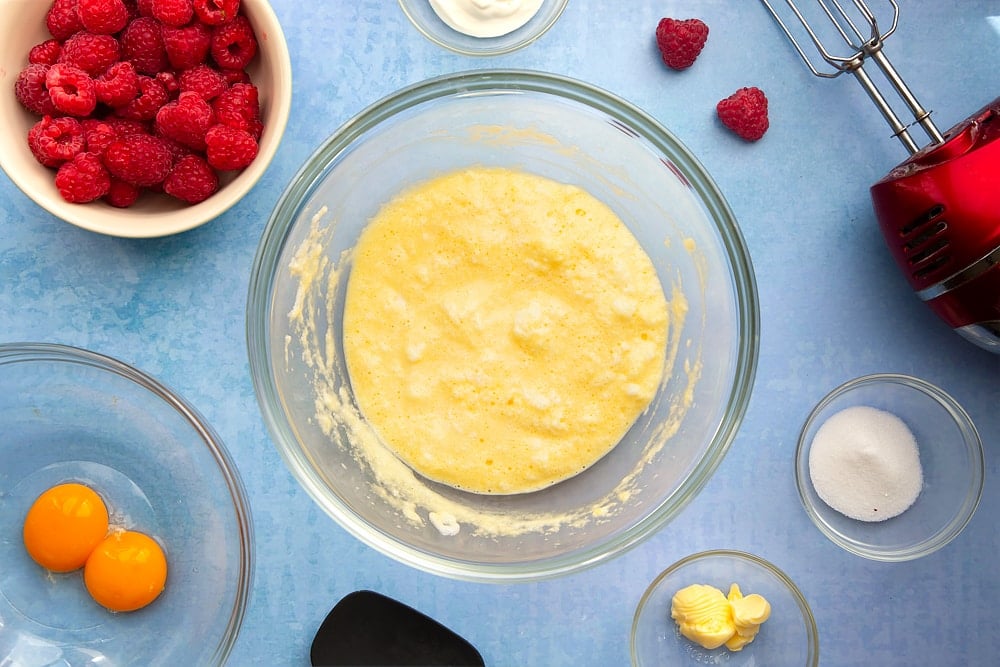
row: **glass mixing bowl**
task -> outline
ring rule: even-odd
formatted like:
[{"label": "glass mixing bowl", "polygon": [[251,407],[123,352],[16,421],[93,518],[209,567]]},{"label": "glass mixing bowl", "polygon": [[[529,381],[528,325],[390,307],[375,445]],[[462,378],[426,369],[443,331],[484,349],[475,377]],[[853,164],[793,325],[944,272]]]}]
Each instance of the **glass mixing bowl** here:
[{"label": "glass mixing bowl", "polygon": [[[0,353],[0,555],[0,665],[223,665],[233,646],[244,618],[253,578],[253,533],[246,493],[222,441],[189,404],[154,379],[118,361],[86,350],[48,344],[3,344]],[[168,559],[166,589],[148,606],[133,612],[112,613],[99,606],[88,594],[80,571],[56,574],[46,571],[29,557],[22,541],[24,516],[39,494],[54,485],[73,481],[92,487],[108,505],[110,525],[144,532],[161,543]]]},{"label": "glass mixing bowl", "polygon": [[[758,302],[751,262],[735,219],[712,179],[679,141],[649,115],[608,92],[568,78],[536,72],[488,70],[448,75],[408,87],[370,106],[336,132],[306,162],[280,198],[262,236],[253,265],[248,299],[247,332],[251,372],[264,419],[282,456],[301,485],[325,511],[353,535],[391,557],[430,572],[468,580],[515,581],[555,576],[601,562],[633,546],[668,522],[702,488],[725,455],[747,407],[758,356]],[[671,326],[667,352],[669,367],[650,406],[612,451],[583,473],[539,492],[505,496],[468,494],[417,476],[383,446],[358,410],[344,362],[341,337],[345,287],[350,273],[350,250],[379,206],[403,189],[439,174],[474,165],[519,169],[583,187],[614,210],[649,253],[668,297],[683,293],[688,312]]]}]

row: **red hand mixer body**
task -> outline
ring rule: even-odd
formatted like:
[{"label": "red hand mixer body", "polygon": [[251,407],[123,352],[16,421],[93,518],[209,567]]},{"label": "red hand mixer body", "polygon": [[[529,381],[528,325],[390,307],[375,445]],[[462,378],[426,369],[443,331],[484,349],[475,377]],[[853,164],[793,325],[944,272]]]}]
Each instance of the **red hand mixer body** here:
[{"label": "red hand mixer body", "polygon": [[[770,0],[762,1],[813,74],[829,79],[848,72],[857,79],[911,155],[870,188],[874,210],[889,250],[915,292],[939,317],[961,335],[984,349],[1000,354],[1000,97],[942,135],[881,50],[885,39],[895,31],[899,12],[896,0],[886,0],[893,12],[889,29],[881,32],[875,14],[863,0],[815,0],[835,35],[839,35],[852,51],[843,57],[833,55],[794,0],[784,0],[790,12],[797,18],[822,58],[833,69],[826,71],[816,68]],[[873,61],[914,117],[912,124],[904,124],[863,67]],[[931,139],[927,146],[919,148],[908,130],[919,124]]]},{"label": "red hand mixer body", "polygon": [[916,153],[871,187],[871,196],[879,223],[892,255],[915,291],[942,319],[959,333],[981,347],[1000,354],[1000,102],[1000,98],[945,133],[943,143],[934,144]]}]

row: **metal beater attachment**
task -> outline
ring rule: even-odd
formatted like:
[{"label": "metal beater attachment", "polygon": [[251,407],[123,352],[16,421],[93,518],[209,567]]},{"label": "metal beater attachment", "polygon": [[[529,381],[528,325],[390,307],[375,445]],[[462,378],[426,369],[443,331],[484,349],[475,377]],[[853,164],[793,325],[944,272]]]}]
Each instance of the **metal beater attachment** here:
[{"label": "metal beater attachment", "polygon": [[[880,28],[876,16],[865,0],[852,0],[853,9],[843,0],[816,0],[823,13],[832,25],[831,37],[835,39],[837,32],[852,52],[839,56],[828,50],[810,18],[806,17],[793,0],[785,0],[789,10],[799,21],[823,60],[833,69],[818,69],[774,6],[779,0],[761,0],[813,74],[825,78],[833,78],[847,72],[856,78],[889,124],[896,136],[912,156],[921,149],[908,131],[911,126],[919,124],[927,134],[933,144],[943,143],[943,136],[930,118],[930,112],[924,109],[899,75],[883,51],[884,41],[896,30],[899,10],[896,0],[886,0],[892,7],[891,25],[884,32]],[[912,114],[914,121],[903,123],[864,67],[868,60],[873,61]]]}]

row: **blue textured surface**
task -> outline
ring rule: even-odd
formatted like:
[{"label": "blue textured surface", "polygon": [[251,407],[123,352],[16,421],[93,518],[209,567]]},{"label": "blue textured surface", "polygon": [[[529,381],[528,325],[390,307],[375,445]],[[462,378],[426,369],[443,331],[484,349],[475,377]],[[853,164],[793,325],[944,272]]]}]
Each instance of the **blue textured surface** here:
[{"label": "blue textured surface", "polygon": [[[67,343],[115,356],[157,377],[189,399],[219,432],[238,464],[251,499],[257,539],[257,569],[251,604],[230,664],[307,664],[311,636],[335,601],[359,587],[381,591],[429,614],[469,639],[492,665],[616,665],[628,663],[628,633],[635,605],[655,574],[680,557],[706,548],[736,548],[760,554],[785,570],[809,598],[820,629],[822,665],[994,665],[1000,502],[997,474],[1000,451],[1000,359],[961,341],[915,298],[887,254],[871,211],[866,188],[905,156],[858,85],[846,79],[825,81],[809,76],[759,3],[712,0],[573,0],[551,32],[524,51],[488,60],[451,55],[421,38],[392,0],[309,2],[273,1],[290,47],[295,80],[291,122],[278,156],[260,184],[236,208],[202,228],[172,238],[138,241],[103,237],[73,228],[47,215],[0,175],[0,339]],[[262,424],[249,377],[244,334],[245,298],[252,257],[272,206],[297,168],[320,142],[360,109],[403,85],[450,71],[496,66],[546,70],[580,78],[623,96],[663,122],[698,156],[716,180],[739,220],[755,264],[762,309],[761,358],[753,397],[740,433],[714,478],[678,519],[641,546],[598,568],[549,582],[505,586],[462,583],[415,572],[361,545],[317,509],[286,471]],[[939,385],[964,405],[981,431],[987,454],[987,485],[979,511],[963,534],[945,549],[916,562],[889,565],[853,557],[824,539],[804,515],[795,490],[792,459],[798,429],[813,404],[841,381],[872,372],[910,373]],[[1000,94],[1000,6],[993,0],[903,2],[902,24],[887,46],[896,65],[944,129]],[[709,44],[693,68],[679,74],[660,65],[651,34],[661,16],[700,16],[712,27]],[[722,129],[714,117],[715,102],[744,85],[760,85],[770,98],[772,128],[761,142],[747,145]]]}]

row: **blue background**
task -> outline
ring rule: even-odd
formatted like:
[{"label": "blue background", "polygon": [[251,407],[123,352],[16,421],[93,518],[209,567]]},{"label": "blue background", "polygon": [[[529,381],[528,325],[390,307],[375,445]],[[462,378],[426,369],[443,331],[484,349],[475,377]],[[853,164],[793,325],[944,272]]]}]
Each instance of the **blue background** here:
[{"label": "blue background", "polygon": [[[492,665],[617,665],[629,662],[628,637],[634,609],[645,587],[662,569],[686,554],[710,548],[735,548],[760,554],[788,572],[809,599],[820,630],[823,665],[995,665],[1000,498],[997,476],[1000,430],[1000,359],[961,340],[918,301],[889,257],[872,215],[867,187],[906,156],[858,85],[846,76],[829,82],[810,76],[759,3],[715,0],[572,0],[553,30],[523,51],[487,60],[453,55],[422,38],[392,0],[312,2],[273,1],[291,51],[295,88],[290,123],[278,155],[261,182],[237,207],[200,229],[160,240],[123,240],[85,232],[47,215],[0,174],[0,340],[57,342],[84,347],[125,360],[163,381],[191,401],[218,431],[239,466],[251,500],[257,540],[256,580],[244,625],[230,664],[307,664],[311,637],[334,602],[355,589],[375,589],[422,610],[468,638]],[[396,563],[359,543],[314,506],[285,469],[260,418],[249,375],[244,336],[245,299],[253,254],[272,207],[297,168],[324,139],[363,107],[405,85],[445,72],[486,67],[530,68],[569,75],[610,90],[648,111],[677,135],[713,175],[741,224],[756,270],[762,314],[759,367],[752,401],[733,447],[709,484],[676,520],[634,550],[589,571],[541,583],[510,585],[471,584],[427,575]],[[978,512],[962,535],[946,548],[919,561],[897,564],[875,563],[847,554],[821,536],[800,507],[792,473],[797,432],[811,407],[829,390],[852,377],[875,372],[907,372],[939,385],[963,404],[981,431],[987,455],[986,489]],[[1000,95],[1000,4],[994,0],[904,1],[900,27],[888,42],[889,55],[943,130]],[[707,47],[691,70],[676,73],[661,65],[652,34],[662,16],[700,17],[712,28]],[[759,85],[770,99],[771,129],[760,143],[747,144],[723,129],[714,116],[714,104],[743,85]]]}]

